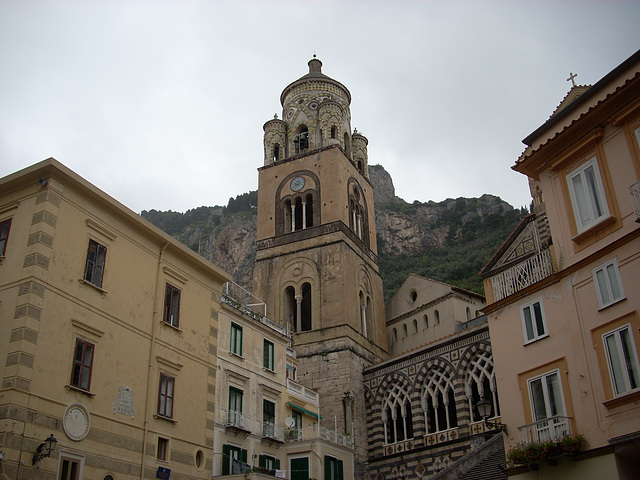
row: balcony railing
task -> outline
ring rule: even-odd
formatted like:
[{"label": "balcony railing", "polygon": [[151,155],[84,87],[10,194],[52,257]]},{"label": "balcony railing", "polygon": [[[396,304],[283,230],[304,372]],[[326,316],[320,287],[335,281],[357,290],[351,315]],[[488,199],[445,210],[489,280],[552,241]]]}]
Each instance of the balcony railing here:
[{"label": "balcony railing", "polygon": [[301,428],[294,428],[286,429],[284,435],[286,442],[291,442],[312,440],[321,439],[328,441],[337,445],[352,449],[354,448],[354,441],[352,436],[343,434],[336,431],[325,428],[315,424]]},{"label": "balcony railing", "polygon": [[570,417],[562,416],[554,416],[519,427],[520,443],[542,442],[550,440],[559,440],[571,434]]},{"label": "balcony railing", "polygon": [[278,441],[279,442],[285,442],[285,430],[283,427],[277,426],[273,423],[263,422],[262,427],[262,437]]},{"label": "balcony railing", "polygon": [[232,427],[247,431],[251,431],[250,424],[250,418],[240,412],[234,411],[227,411],[227,418],[226,427]]},{"label": "balcony railing", "polygon": [[315,391],[311,389],[307,388],[288,378],[287,379],[287,392],[312,404],[318,407],[319,403],[319,394]]},{"label": "balcony railing", "polygon": [[237,284],[231,281],[224,284],[222,298],[222,302],[247,315],[257,321],[283,335],[291,336],[284,326],[278,324],[266,316],[266,304],[249,292]]},{"label": "balcony railing", "polygon": [[635,222],[640,222],[640,180],[629,187],[630,197],[631,195],[631,201],[635,212],[636,218]]},{"label": "balcony railing", "polygon": [[494,301],[500,300],[542,280],[547,277],[553,274],[553,266],[549,249],[545,249],[535,255],[516,265],[492,277],[491,278],[494,296]]}]

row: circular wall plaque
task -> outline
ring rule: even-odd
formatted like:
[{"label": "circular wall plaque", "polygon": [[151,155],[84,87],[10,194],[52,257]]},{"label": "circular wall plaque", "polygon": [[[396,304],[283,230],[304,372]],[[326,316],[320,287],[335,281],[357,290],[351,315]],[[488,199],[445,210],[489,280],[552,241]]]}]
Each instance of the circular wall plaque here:
[{"label": "circular wall plaque", "polygon": [[291,182],[290,186],[293,191],[298,191],[302,189],[303,188],[305,184],[305,180],[303,177],[299,176],[294,178]]},{"label": "circular wall plaque", "polygon": [[67,435],[71,440],[78,441],[82,440],[88,435],[90,428],[90,415],[85,406],[80,403],[75,403],[68,406],[64,412],[63,421],[63,427]]}]

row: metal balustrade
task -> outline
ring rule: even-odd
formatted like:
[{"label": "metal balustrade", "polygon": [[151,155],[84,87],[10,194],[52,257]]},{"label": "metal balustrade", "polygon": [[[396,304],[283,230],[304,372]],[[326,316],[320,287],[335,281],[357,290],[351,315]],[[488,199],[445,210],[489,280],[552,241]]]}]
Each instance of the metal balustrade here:
[{"label": "metal balustrade", "polygon": [[314,424],[303,428],[291,428],[285,429],[284,436],[286,442],[306,441],[320,439],[333,443],[337,445],[352,449],[354,448],[354,441],[352,436],[348,435]]},{"label": "metal balustrade", "polygon": [[250,418],[237,411],[227,411],[227,419],[226,426],[231,427],[235,427],[247,431],[251,431],[250,424]]},{"label": "metal balustrade", "polygon": [[272,439],[281,442],[285,442],[285,431],[284,427],[277,426],[273,423],[263,422],[262,427],[262,437]]},{"label": "metal balustrade", "polygon": [[563,416],[554,416],[518,427],[521,443],[542,442],[550,440],[559,440],[572,434],[570,422],[571,417]]},{"label": "metal balustrade", "polygon": [[285,327],[270,319],[266,315],[266,304],[245,289],[231,281],[224,284],[221,301],[226,304],[247,315],[255,320],[285,336],[292,337]]}]

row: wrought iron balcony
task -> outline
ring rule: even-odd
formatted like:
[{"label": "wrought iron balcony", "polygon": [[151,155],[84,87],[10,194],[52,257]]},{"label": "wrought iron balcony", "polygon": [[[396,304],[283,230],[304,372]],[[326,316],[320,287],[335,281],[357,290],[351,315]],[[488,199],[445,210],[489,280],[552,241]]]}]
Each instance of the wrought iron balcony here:
[{"label": "wrought iron balcony", "polygon": [[631,195],[631,200],[635,213],[636,219],[635,221],[640,223],[640,180],[629,187],[630,197]]},{"label": "wrought iron balcony", "polygon": [[267,422],[263,422],[262,427],[262,437],[266,438],[280,442],[285,442],[285,431],[283,427],[277,426],[273,423]]},{"label": "wrought iron balcony", "polygon": [[491,277],[494,297],[494,301],[498,301],[546,278],[553,274],[553,265],[549,249],[544,249],[535,255]]},{"label": "wrought iron balcony", "polygon": [[570,422],[571,417],[563,416],[554,416],[518,427],[521,443],[542,442],[550,440],[559,440],[572,434]]},{"label": "wrought iron balcony", "polygon": [[226,427],[233,428],[249,432],[251,431],[250,422],[250,418],[240,412],[236,411],[227,411],[227,418]]},{"label": "wrought iron balcony", "polygon": [[284,433],[285,442],[307,441],[309,440],[322,439],[341,446],[352,449],[354,448],[354,441],[352,436],[348,435],[314,424],[301,428],[294,428],[286,429]]}]

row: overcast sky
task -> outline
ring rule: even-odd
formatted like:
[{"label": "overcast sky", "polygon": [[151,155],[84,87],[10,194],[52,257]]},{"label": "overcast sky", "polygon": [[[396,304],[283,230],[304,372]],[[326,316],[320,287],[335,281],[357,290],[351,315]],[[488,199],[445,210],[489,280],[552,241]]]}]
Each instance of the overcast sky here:
[{"label": "overcast sky", "polygon": [[204,205],[226,205],[229,198],[257,188],[257,168],[263,164],[263,123],[282,113],[279,98],[285,86],[308,72],[307,62],[315,52],[323,64],[323,72],[344,84],[352,93],[352,125],[369,138],[369,164],[381,164],[392,175],[397,195],[410,202],[495,194],[517,207],[531,203],[525,177],[509,169],[525,147],[520,141],[545,121],[570,89],[569,73],[577,73],[577,84],[593,84],[640,48],[640,1],[331,1],[240,1],[150,0],[70,1],[0,0],[0,177],[52,156],[135,211],[150,209],[182,211]]}]

